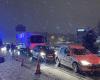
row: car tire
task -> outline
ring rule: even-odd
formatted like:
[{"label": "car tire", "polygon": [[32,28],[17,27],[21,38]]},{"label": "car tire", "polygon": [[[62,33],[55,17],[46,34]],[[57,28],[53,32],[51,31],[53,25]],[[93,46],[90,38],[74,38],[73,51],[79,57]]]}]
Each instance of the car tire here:
[{"label": "car tire", "polygon": [[72,66],[75,73],[79,73],[80,70],[78,64],[77,63],[73,63]]},{"label": "car tire", "polygon": [[62,66],[61,65],[59,58],[56,58],[56,66],[58,67]]}]

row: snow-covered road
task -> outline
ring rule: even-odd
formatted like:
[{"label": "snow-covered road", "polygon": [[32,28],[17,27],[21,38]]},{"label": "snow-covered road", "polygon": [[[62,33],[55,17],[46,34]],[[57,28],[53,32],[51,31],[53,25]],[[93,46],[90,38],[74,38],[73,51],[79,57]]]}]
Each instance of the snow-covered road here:
[{"label": "snow-covered road", "polygon": [[26,58],[27,63],[25,62],[24,61],[24,66],[21,66],[21,62],[20,61],[22,60],[16,61],[14,58],[16,57],[12,58],[12,56],[8,54],[6,55],[5,56],[5,62],[0,64],[0,80],[100,80],[98,79],[92,79],[88,77],[83,77],[74,73],[75,72],[71,72],[62,68],[59,68],[54,65],[41,64],[41,72],[43,72],[39,75],[35,75],[34,72],[35,74],[36,65],[36,61],[35,61],[32,63],[29,62],[28,64],[28,59]]}]

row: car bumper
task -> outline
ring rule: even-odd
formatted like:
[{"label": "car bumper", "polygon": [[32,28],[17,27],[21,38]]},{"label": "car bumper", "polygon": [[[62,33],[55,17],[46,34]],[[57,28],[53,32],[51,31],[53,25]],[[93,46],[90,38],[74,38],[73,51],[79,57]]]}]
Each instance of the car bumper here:
[{"label": "car bumper", "polygon": [[55,62],[55,58],[46,58],[46,62]]},{"label": "car bumper", "polygon": [[56,59],[54,58],[46,58],[46,60],[51,60],[52,61]]},{"label": "car bumper", "polygon": [[98,66],[82,66],[79,68],[83,71],[88,72],[96,72],[94,71],[99,72],[100,72],[100,66],[96,67]]}]

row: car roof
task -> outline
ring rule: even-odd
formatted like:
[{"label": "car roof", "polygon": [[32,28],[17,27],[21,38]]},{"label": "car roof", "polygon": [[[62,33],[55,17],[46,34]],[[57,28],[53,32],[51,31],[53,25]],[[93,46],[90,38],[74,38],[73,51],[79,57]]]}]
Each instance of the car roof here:
[{"label": "car roof", "polygon": [[80,44],[72,44],[68,46],[71,48],[82,49],[86,48]]}]

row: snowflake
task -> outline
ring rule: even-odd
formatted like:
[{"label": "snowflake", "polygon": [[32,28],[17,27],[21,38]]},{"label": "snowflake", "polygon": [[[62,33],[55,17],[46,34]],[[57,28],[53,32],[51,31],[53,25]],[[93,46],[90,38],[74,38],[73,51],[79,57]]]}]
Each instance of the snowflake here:
[{"label": "snowflake", "polygon": [[28,15],[24,13],[23,16],[26,17]]},{"label": "snowflake", "polygon": [[71,6],[71,3],[69,2],[66,3],[68,4],[66,5]]},{"label": "snowflake", "polygon": [[45,25],[48,25],[49,21],[47,19]]},{"label": "snowflake", "polygon": [[62,28],[60,26],[56,26],[56,29],[59,30]]},{"label": "snowflake", "polygon": [[45,30],[48,28],[44,27],[41,29]]},{"label": "snowflake", "polygon": [[68,24],[70,27],[74,25],[73,24],[69,22],[68,23]]},{"label": "snowflake", "polygon": [[18,19],[15,17],[12,19],[15,21]]},{"label": "snowflake", "polygon": [[47,1],[45,0],[41,2],[45,5],[47,4]]},{"label": "snowflake", "polygon": [[9,0],[6,0],[6,4],[9,4]]},{"label": "snowflake", "polygon": [[50,6],[49,8],[51,13],[52,13],[56,10],[53,10],[56,8],[54,6]]}]

